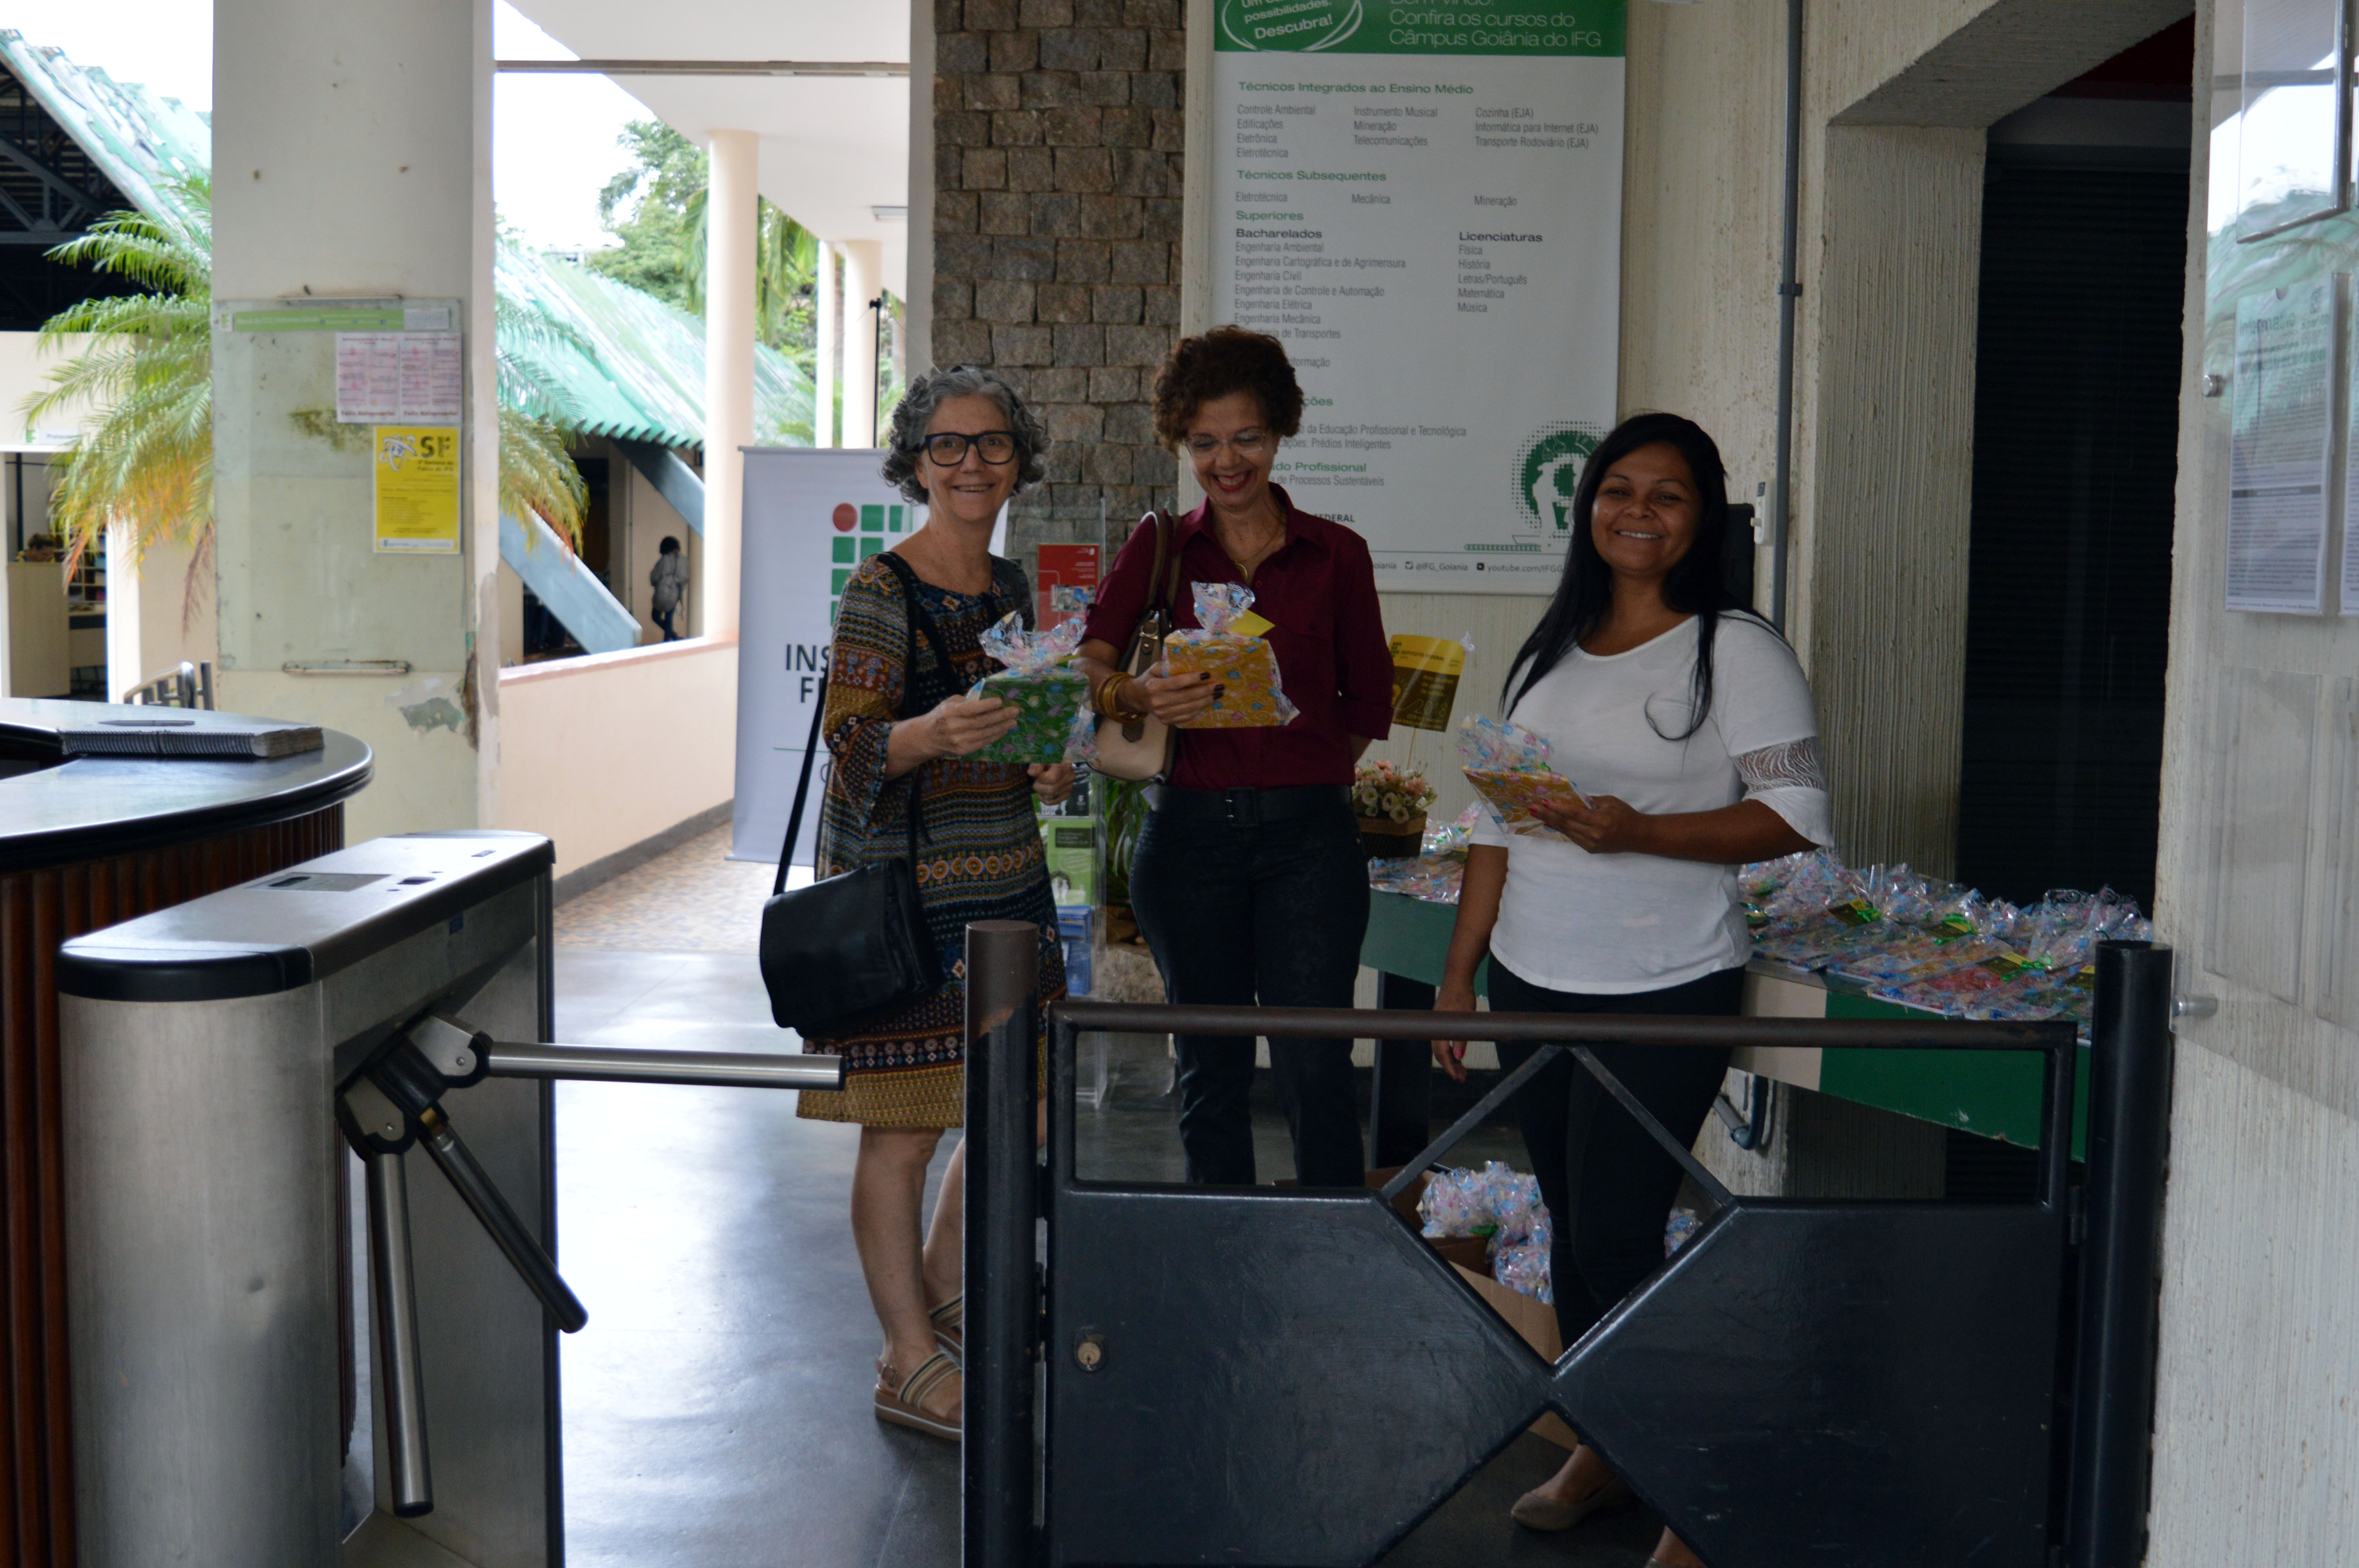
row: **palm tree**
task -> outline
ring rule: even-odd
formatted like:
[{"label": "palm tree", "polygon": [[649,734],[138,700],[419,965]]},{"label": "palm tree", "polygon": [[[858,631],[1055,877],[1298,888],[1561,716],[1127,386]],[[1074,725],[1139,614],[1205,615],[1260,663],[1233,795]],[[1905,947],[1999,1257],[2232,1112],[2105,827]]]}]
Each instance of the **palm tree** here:
[{"label": "palm tree", "polygon": [[[59,351],[70,338],[87,335],[91,342],[50,373],[47,391],[26,402],[28,419],[85,405],[103,411],[66,454],[49,510],[66,536],[69,564],[94,546],[112,523],[128,524],[133,559],[158,542],[187,542],[194,546],[184,598],[184,623],[210,564],[213,535],[210,180],[198,175],[179,182],[189,215],[155,218],[136,211],[110,213],[80,237],[47,252],[50,260],[127,277],[149,292],[82,301],[49,319],[38,337],[41,351]],[[587,491],[565,448],[566,423],[523,412],[527,392],[560,409],[571,402],[563,388],[549,384],[507,347],[497,354],[499,401],[499,504],[504,512],[537,514],[578,546]],[[531,308],[502,299],[495,304],[495,335],[510,342],[551,337],[573,341],[571,330]]]}]

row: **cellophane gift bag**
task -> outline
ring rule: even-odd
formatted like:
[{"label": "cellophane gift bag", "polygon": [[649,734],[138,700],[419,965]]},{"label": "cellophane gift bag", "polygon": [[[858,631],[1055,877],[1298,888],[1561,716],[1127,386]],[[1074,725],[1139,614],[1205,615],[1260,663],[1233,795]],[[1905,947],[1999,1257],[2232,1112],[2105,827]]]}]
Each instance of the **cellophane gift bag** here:
[{"label": "cellophane gift bag", "polygon": [[997,697],[1016,713],[1016,725],[1008,734],[971,755],[973,760],[1017,764],[1048,764],[1088,760],[1095,755],[1095,718],[1090,709],[1090,689],[1086,676],[1064,666],[1082,640],[1084,622],[1077,616],[1043,633],[1025,630],[1019,613],[1011,611],[978,639],[985,652],[1007,667],[977,682],[970,696]]},{"label": "cellophane gift bag", "polygon": [[1174,630],[1164,642],[1165,660],[1170,676],[1201,673],[1212,676],[1215,689],[1212,708],[1181,729],[1277,728],[1292,721],[1299,711],[1283,694],[1274,648],[1261,637],[1238,634],[1232,627],[1253,606],[1253,590],[1240,584],[1192,583],[1191,587],[1199,628]]},{"label": "cellophane gift bag", "polygon": [[1459,732],[1462,771],[1506,832],[1566,842],[1564,836],[1542,823],[1530,810],[1534,803],[1544,800],[1563,804],[1586,804],[1572,782],[1550,767],[1549,741],[1520,726],[1476,715],[1462,721]]}]

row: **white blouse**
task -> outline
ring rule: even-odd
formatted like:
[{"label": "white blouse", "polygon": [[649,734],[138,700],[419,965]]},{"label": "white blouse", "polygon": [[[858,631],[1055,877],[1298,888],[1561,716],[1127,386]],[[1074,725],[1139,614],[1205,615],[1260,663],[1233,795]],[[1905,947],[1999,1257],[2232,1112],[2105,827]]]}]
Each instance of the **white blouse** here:
[{"label": "white blouse", "polygon": [[[1765,624],[1741,614],[1723,614],[1714,640],[1714,689],[1709,717],[1690,739],[1671,741],[1688,728],[1699,622],[1693,618],[1635,649],[1601,658],[1574,647],[1519,700],[1510,719],[1550,741],[1552,764],[1585,794],[1612,795],[1647,815],[1708,811],[1749,799],[1761,801],[1815,845],[1832,844],[1830,807],[1810,688],[1791,648]],[[1565,840],[1507,834],[1486,811],[1473,842],[1508,848],[1510,861],[1491,950],[1521,978],[1549,989],[1604,995],[1670,988],[1744,963],[1751,948],[1732,867],[1634,853],[1593,854]]]}]

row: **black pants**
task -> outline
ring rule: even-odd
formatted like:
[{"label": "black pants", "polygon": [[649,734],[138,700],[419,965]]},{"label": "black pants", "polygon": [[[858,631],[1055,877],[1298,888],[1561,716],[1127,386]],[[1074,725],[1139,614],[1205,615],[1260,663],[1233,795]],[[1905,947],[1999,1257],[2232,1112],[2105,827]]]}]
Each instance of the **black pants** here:
[{"label": "black pants", "polygon": [[[1663,1262],[1663,1233],[1683,1174],[1679,1164],[1613,1098],[1599,1081],[1567,1053],[1539,1070],[1518,1096],[1523,1137],[1552,1224],[1551,1277],[1556,1314],[1568,1347]],[[1721,1047],[1602,1045],[1594,1054],[1683,1146],[1693,1145],[1721,1086],[1731,1054]],[[1664,989],[1625,995],[1560,992],[1526,981],[1492,956],[1488,998],[1495,1011],[1734,1017],[1742,1009],[1744,970],[1736,968]],[[1540,1047],[1533,1043],[1501,1043],[1498,1046],[1503,1069],[1518,1067]]]},{"label": "black pants", "polygon": [[[1142,832],[1130,876],[1133,906],[1175,1003],[1201,1005],[1350,1007],[1369,909],[1364,851],[1341,787],[1220,792],[1167,789]],[[1297,1178],[1304,1186],[1360,1186],[1365,1172],[1348,1040],[1271,1040],[1274,1085],[1292,1136]],[[1251,1185],[1256,1175],[1248,1104],[1256,1044],[1251,1036],[1177,1036],[1181,1135],[1190,1183]]]},{"label": "black pants", "polygon": [[662,631],[664,642],[680,640],[673,626],[673,619],[677,610],[664,610],[651,611],[651,618]]}]

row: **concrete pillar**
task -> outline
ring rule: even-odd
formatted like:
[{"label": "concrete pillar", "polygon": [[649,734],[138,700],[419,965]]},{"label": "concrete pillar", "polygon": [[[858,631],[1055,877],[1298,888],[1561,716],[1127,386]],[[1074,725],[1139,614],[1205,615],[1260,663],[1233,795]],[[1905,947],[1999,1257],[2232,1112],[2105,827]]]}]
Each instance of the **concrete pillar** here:
[{"label": "concrete pillar", "polygon": [[106,528],[107,591],[105,701],[115,702],[145,678],[142,625],[144,600],[141,565],[134,560],[135,527],[120,520],[110,523]]},{"label": "concrete pillar", "polygon": [[[229,709],[310,720],[358,735],[376,752],[375,782],[346,808],[350,838],[496,820],[497,476],[490,181],[491,0],[218,0],[215,10],[212,301],[225,322],[213,337],[220,706]],[[316,313],[364,303],[402,329],[447,326],[463,334],[461,414],[407,422],[455,430],[460,461],[457,536],[440,551],[375,549],[375,448],[368,425],[336,425],[336,319]],[[255,311],[298,303],[286,330],[255,330]]]},{"label": "concrete pillar", "polygon": [[835,446],[834,393],[839,342],[839,324],[836,247],[822,240],[816,245],[814,402],[812,445],[823,448]]},{"label": "concrete pillar", "polygon": [[743,447],[753,440],[753,374],[756,330],[756,254],[757,216],[758,135],[752,131],[724,130],[712,132],[707,214],[705,511],[702,550],[694,579],[701,635],[734,636],[738,621],[738,579],[743,489]]},{"label": "concrete pillar", "polygon": [[873,448],[876,443],[876,411],[879,374],[877,351],[878,321],[871,302],[880,298],[883,287],[882,243],[875,240],[844,241],[844,350],[842,443],[845,447]]}]

